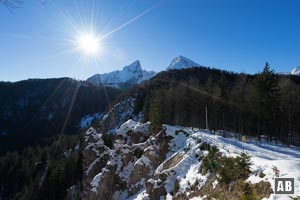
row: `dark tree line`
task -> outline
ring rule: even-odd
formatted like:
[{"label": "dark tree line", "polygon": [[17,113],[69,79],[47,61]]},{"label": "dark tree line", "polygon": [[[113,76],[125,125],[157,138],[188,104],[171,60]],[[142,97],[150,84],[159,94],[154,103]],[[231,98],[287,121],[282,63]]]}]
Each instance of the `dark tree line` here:
[{"label": "dark tree line", "polygon": [[300,100],[300,77],[296,76],[282,75],[276,74],[270,67],[267,62],[262,71],[256,75],[239,74],[208,68],[194,68],[179,70],[172,70],[158,74],[157,76],[146,82],[138,89],[138,97],[136,105],[136,112],[144,110],[145,121],[151,120],[153,129],[158,128],[162,123],[205,128],[205,107],[208,107],[208,124],[210,129],[217,130],[223,130],[259,137],[263,134],[269,140],[279,140],[291,144],[300,143],[294,139],[300,137]]}]

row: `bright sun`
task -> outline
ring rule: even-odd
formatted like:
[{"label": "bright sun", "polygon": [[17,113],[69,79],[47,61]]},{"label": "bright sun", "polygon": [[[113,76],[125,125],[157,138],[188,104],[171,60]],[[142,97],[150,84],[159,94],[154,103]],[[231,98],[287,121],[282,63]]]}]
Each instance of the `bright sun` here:
[{"label": "bright sun", "polygon": [[94,55],[99,52],[99,51],[101,47],[100,40],[96,38],[93,34],[84,34],[80,36],[78,42],[79,48],[83,50],[87,55]]}]

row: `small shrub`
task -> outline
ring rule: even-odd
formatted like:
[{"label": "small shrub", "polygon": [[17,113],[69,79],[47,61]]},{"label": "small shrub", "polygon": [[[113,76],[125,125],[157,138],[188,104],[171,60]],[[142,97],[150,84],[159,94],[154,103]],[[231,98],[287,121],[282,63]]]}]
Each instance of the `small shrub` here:
[{"label": "small shrub", "polygon": [[265,177],[266,173],[265,175],[262,171],[261,173],[260,171],[259,176],[261,178]]},{"label": "small shrub", "polygon": [[173,191],[173,195],[176,195],[180,188],[180,185],[178,180],[176,180],[174,184]]},{"label": "small shrub", "polygon": [[219,170],[221,166],[220,161],[220,155],[218,151],[218,148],[213,146],[209,148],[209,152],[207,156],[205,157],[204,157],[202,165],[203,167],[203,173],[205,174],[209,172],[211,173],[215,173]]},{"label": "small shrub", "polygon": [[196,187],[200,184],[199,183],[197,178],[196,181],[194,183],[194,187]]},{"label": "small shrub", "polygon": [[244,194],[241,199],[244,200],[256,200],[257,198],[256,199],[256,195],[254,191],[254,190],[249,183],[245,183],[247,184],[244,184],[244,189],[243,187],[244,193]]},{"label": "small shrub", "polygon": [[240,173],[241,174],[243,178],[247,178],[250,172],[250,167],[251,163],[250,156],[247,154],[243,152],[239,158],[238,157],[238,161]]},{"label": "small shrub", "polygon": [[210,149],[210,145],[208,143],[204,142],[200,145],[200,149],[203,150],[201,151],[208,150]]},{"label": "small shrub", "polygon": [[226,157],[222,158],[222,168],[221,168],[219,173],[221,178],[221,182],[227,184],[228,184],[239,179],[246,179],[249,175],[250,171],[250,167],[251,163],[250,160],[250,156],[244,153],[242,153],[240,157],[233,158],[231,157]]},{"label": "small shrub", "polygon": [[227,185],[234,181],[236,181],[240,176],[240,170],[238,164],[238,160],[235,158],[229,157],[225,157],[223,158],[222,159],[222,167],[220,170],[219,174],[221,179],[220,182],[225,184]]},{"label": "small shrub", "polygon": [[214,193],[209,194],[207,198],[208,200],[212,200],[219,199],[220,198],[218,193],[212,192]]}]

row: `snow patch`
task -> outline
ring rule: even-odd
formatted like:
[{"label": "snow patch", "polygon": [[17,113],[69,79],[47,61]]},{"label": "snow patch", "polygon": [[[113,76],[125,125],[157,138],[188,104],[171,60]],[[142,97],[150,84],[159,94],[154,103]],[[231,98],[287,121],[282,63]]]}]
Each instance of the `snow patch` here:
[{"label": "snow patch", "polygon": [[148,122],[144,124],[135,121],[131,119],[130,119],[127,121],[119,127],[116,131],[116,135],[120,135],[124,137],[126,137],[128,131],[132,131],[136,133],[139,132],[145,134],[148,132],[148,129],[150,122]]},{"label": "snow patch", "polygon": [[91,191],[98,193],[97,192],[97,188],[98,188],[101,181],[102,174],[107,171],[110,171],[105,168],[103,168],[101,172],[96,175],[93,179],[90,184],[92,187]]},{"label": "snow patch", "polygon": [[94,120],[101,119],[101,117],[104,115],[101,113],[95,113],[91,115],[87,115],[83,117],[82,116],[79,126],[81,128],[85,128],[91,126],[91,125]]}]

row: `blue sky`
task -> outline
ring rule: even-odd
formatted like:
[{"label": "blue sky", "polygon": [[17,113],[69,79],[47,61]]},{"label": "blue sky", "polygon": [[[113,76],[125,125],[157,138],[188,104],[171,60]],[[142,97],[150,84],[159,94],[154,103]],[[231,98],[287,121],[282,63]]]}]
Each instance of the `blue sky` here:
[{"label": "blue sky", "polygon": [[[107,72],[118,69],[138,59],[140,59],[143,69],[159,71],[165,69],[176,55],[183,55],[202,65],[238,72],[254,73],[260,71],[267,60],[276,72],[290,72],[294,66],[300,65],[300,11],[300,1],[294,0],[169,0],[162,1],[146,0],[96,0],[92,1],[84,0],[45,0],[46,7],[37,0],[23,2],[22,8],[15,9],[13,14],[0,4],[0,80],[7,81],[15,81],[30,78],[46,78],[66,76],[79,79],[85,79],[94,74]],[[118,27],[122,26],[103,40],[103,51],[96,58],[92,57],[88,61],[83,58],[83,53],[79,51],[71,51],[76,47],[76,43],[71,43],[81,32],[85,32],[93,23],[93,32],[101,36],[110,32]],[[125,27],[121,27],[131,20]]]}]

